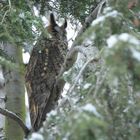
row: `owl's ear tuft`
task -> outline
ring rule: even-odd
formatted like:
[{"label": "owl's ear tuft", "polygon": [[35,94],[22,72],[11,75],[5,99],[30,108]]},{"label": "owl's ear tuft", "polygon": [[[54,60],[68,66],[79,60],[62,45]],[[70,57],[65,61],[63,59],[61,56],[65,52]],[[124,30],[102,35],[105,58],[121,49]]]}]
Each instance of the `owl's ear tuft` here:
[{"label": "owl's ear tuft", "polygon": [[55,26],[57,25],[53,14],[52,12],[50,15],[50,25],[54,27]]}]

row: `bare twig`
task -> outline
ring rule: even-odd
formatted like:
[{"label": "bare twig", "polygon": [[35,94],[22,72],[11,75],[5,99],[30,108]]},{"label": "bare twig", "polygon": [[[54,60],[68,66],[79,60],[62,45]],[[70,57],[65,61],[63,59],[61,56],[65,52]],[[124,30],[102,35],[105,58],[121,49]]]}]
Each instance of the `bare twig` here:
[{"label": "bare twig", "polygon": [[30,131],[23,122],[20,117],[16,115],[16,114],[12,112],[7,110],[7,109],[0,108],[0,114],[4,115],[4,116],[8,117],[13,120],[17,122],[23,130],[25,134],[26,137],[28,135]]}]

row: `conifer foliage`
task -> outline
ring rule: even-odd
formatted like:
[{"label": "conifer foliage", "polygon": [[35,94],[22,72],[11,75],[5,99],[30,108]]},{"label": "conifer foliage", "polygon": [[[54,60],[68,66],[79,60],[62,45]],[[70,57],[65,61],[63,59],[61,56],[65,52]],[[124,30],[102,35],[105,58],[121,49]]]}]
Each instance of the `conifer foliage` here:
[{"label": "conifer foliage", "polygon": [[[15,44],[22,46],[26,51],[31,49],[33,45],[37,40],[41,32],[45,32],[42,17],[47,15],[52,12],[59,17],[66,17],[68,22],[68,28],[72,27],[72,30],[75,32],[74,37],[78,33],[79,37],[70,39],[70,43],[72,40],[72,47],[78,52],[78,56],[72,67],[68,71],[65,69],[64,73],[59,76],[64,79],[66,83],[61,96],[58,102],[58,106],[48,114],[42,128],[36,133],[31,134],[28,139],[33,140],[37,139],[40,140],[115,140],[139,140],[140,138],[139,132],[140,128],[140,101],[140,28],[140,4],[139,0],[104,0],[105,4],[100,8],[98,9],[97,16],[91,23],[87,20],[89,16],[93,17],[92,13],[103,0],[78,0],[74,1],[62,0],[59,1],[55,0],[34,0],[28,1],[27,6],[22,0],[18,1],[12,0],[11,4],[4,1],[0,4],[2,8],[0,18],[1,16],[0,28],[2,32],[0,35],[0,40],[7,40]],[[37,17],[33,11],[34,7],[38,13]],[[9,60],[9,58],[4,56],[2,51],[2,58]],[[84,32],[80,32],[82,27]],[[87,26],[83,25],[87,22]]]},{"label": "conifer foliage", "polygon": [[140,139],[139,132],[139,115],[140,117],[139,109],[140,85],[139,87],[140,75],[140,38],[139,34],[140,28],[140,19],[139,2],[134,0],[130,1],[126,0],[108,1],[108,2],[99,17],[93,21],[91,25],[80,38],[78,44],[84,52],[79,54],[76,62],[72,68],[68,72],[64,74],[64,77],[67,82],[67,86],[68,90],[63,94],[58,107],[49,114],[47,116],[47,120],[44,124],[43,131],[39,132],[45,138],[49,140],[53,139],[84,140],[91,140],[95,139],[108,140],[130,140],[134,139],[136,140]]}]

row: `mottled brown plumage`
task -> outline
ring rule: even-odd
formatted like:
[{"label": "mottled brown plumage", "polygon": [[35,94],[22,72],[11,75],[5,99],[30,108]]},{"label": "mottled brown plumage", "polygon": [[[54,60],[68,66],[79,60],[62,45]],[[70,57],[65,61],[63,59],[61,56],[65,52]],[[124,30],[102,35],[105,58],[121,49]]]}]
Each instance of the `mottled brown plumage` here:
[{"label": "mottled brown plumage", "polygon": [[48,31],[52,36],[50,39],[44,36],[41,37],[34,47],[32,52],[31,55],[29,63],[27,67],[25,79],[26,79],[26,84],[29,100],[29,106],[31,122],[33,130],[36,131],[41,127],[42,123],[45,119],[46,117],[46,113],[53,109],[60,95],[64,85],[64,81],[62,80],[55,86],[54,86],[56,82],[56,78],[60,71],[60,69],[64,61],[67,51],[66,33],[65,29],[67,25],[66,19],[64,24],[60,27],[56,24],[53,14],[51,14],[50,17],[50,25],[47,27]]}]

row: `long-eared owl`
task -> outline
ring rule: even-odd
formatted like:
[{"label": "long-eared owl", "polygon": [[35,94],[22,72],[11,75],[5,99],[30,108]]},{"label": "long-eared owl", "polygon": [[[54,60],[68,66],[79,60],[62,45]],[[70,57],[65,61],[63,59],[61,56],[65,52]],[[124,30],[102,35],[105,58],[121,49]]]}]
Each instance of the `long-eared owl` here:
[{"label": "long-eared owl", "polygon": [[51,38],[46,37],[42,35],[41,37],[35,45],[31,53],[30,59],[28,64],[27,66],[25,78],[26,82],[26,86],[28,94],[29,102],[29,107],[31,122],[32,127],[33,131],[37,131],[41,126],[46,117],[46,113],[47,113],[53,109],[56,104],[64,85],[64,81],[62,79],[54,88],[54,86],[56,82],[56,78],[59,73],[67,52],[67,44],[66,31],[67,23],[66,19],[64,23],[62,26],[58,26],[58,25],[55,20],[54,16],[51,12],[50,17],[50,24],[47,28],[47,29],[51,36]]}]

